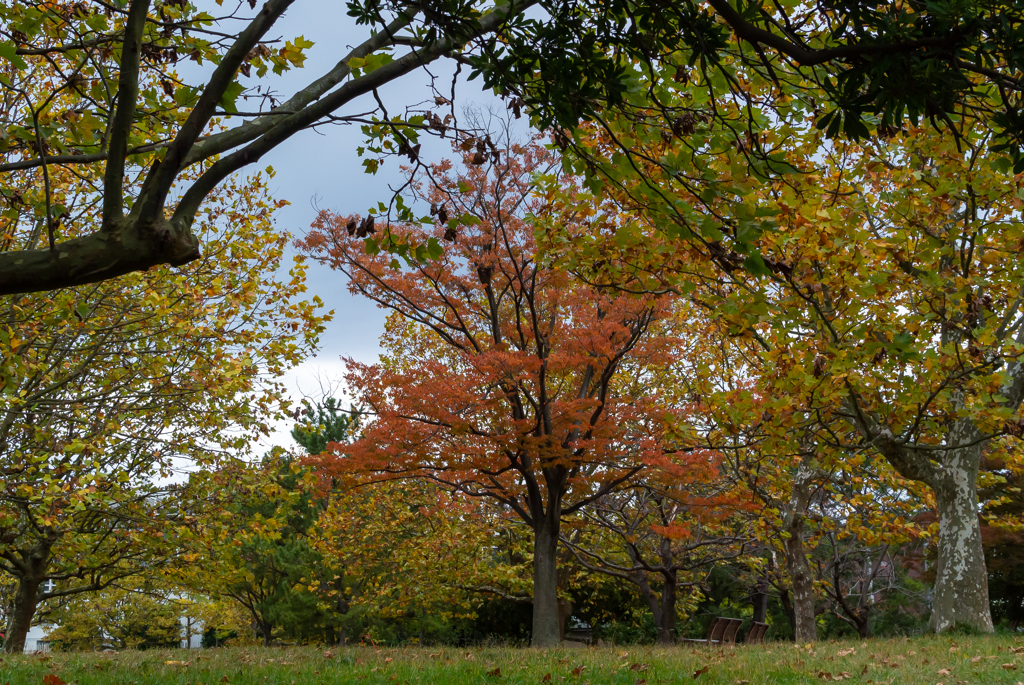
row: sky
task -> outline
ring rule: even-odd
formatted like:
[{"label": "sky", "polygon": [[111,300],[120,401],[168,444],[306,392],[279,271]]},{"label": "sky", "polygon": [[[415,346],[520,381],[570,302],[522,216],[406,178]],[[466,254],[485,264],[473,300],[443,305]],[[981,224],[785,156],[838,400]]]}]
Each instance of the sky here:
[{"label": "sky", "polygon": [[[358,126],[327,126],[315,131],[302,131],[264,157],[255,169],[273,166],[277,174],[269,184],[274,197],[291,203],[277,214],[277,227],[299,238],[309,229],[319,207],[342,214],[361,213],[392,195],[389,186],[400,181],[397,159],[389,159],[375,176],[365,174],[356,150],[364,141]],[[320,397],[322,384],[337,386],[343,372],[342,356],[370,363],[378,358],[378,340],[383,331],[385,313],[370,302],[349,294],[344,275],[310,262],[308,269],[308,296],[318,295],[334,313],[320,339],[319,351],[283,379],[295,401],[304,396]],[[368,36],[367,28],[356,26],[341,0],[297,0],[267,37],[291,40],[301,35],[315,43],[308,51],[304,67],[259,80],[252,78],[248,83],[277,91],[281,101],[334,66],[342,56]],[[391,115],[431,98],[428,74],[419,70],[380,90],[380,94]],[[478,81],[468,82],[463,77],[458,84],[456,110],[466,104],[488,107],[502,105],[492,93],[482,91]],[[279,423],[270,438],[262,441],[259,452],[273,445],[294,447],[287,424]],[[420,156],[427,161],[438,161],[451,151],[446,142],[425,140]],[[371,94],[349,104],[342,112],[364,112],[376,107]],[[449,89],[453,65],[435,63],[430,69]],[[183,73],[187,81],[199,75]]]}]

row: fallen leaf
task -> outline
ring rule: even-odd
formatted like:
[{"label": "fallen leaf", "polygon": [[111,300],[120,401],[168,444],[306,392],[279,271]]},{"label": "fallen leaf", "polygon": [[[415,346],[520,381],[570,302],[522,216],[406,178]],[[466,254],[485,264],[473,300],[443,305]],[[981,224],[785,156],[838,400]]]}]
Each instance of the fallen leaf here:
[{"label": "fallen leaf", "polygon": [[550,673],[546,673],[541,680],[541,682],[545,683],[549,683],[553,680]]},{"label": "fallen leaf", "polygon": [[647,683],[646,679],[640,678],[635,681],[634,685],[647,685]]},{"label": "fallen leaf", "polygon": [[852,647],[847,649],[841,650],[837,653],[837,656],[844,657],[856,654],[856,649]]},{"label": "fallen leaf", "polygon": [[575,676],[579,676],[586,668],[585,665],[580,664],[570,672]]},{"label": "fallen leaf", "polygon": [[1002,669],[1013,671],[1017,670],[1017,665],[1013,663],[1006,663],[1002,664]]},{"label": "fallen leaf", "polygon": [[43,679],[44,685],[66,685],[65,681],[53,674],[47,674]]},{"label": "fallen leaf", "polygon": [[693,673],[693,678],[695,679],[708,672],[709,670],[709,666],[704,666],[704,667],[698,670]]},{"label": "fallen leaf", "polygon": [[1024,646],[1019,646],[1021,647],[1011,647],[1010,650],[1011,653],[1020,653],[1024,652]]},{"label": "fallen leaf", "polygon": [[633,671],[643,671],[648,670],[649,666],[648,664],[632,663],[629,668]]},{"label": "fallen leaf", "polygon": [[943,676],[950,675],[951,673],[951,669],[945,668],[946,669],[941,669],[937,672],[938,674]]},{"label": "fallen leaf", "polygon": [[492,677],[500,677],[501,675],[500,667],[497,667],[492,670],[487,672],[486,675]]},{"label": "fallen leaf", "polygon": [[749,685],[750,680],[743,679],[741,680],[737,680],[735,681],[735,685]]},{"label": "fallen leaf", "polygon": [[971,663],[978,663],[982,660],[982,656],[977,656],[970,659]]},{"label": "fallen leaf", "polygon": [[387,664],[392,662],[393,660],[393,658],[389,657],[387,658],[385,658],[384,663]]}]

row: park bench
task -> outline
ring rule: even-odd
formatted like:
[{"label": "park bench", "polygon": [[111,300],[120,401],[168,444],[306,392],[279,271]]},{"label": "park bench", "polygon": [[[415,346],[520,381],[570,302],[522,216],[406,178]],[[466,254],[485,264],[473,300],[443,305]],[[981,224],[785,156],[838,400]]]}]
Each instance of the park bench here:
[{"label": "park bench", "polygon": [[709,645],[718,644],[735,644],[737,634],[745,619],[716,617],[710,624],[706,638],[702,640],[698,639],[684,639],[683,642],[690,644],[705,644]]},{"label": "park bench", "polygon": [[744,644],[752,645],[755,644],[762,644],[768,627],[767,623],[754,622],[751,628],[745,638]]}]

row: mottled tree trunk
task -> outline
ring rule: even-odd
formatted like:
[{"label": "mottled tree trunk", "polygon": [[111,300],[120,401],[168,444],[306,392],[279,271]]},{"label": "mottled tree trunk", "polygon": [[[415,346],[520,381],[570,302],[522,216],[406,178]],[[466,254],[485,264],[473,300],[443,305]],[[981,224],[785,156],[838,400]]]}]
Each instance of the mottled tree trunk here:
[{"label": "mottled tree trunk", "polygon": [[935,593],[929,627],[932,631],[941,632],[958,624],[967,625],[984,632],[993,632],[987,583],[987,574],[979,524],[976,480],[980,462],[982,444],[956,449],[948,455],[941,479],[934,487],[939,520],[939,530]]},{"label": "mottled tree trunk", "polygon": [[817,641],[813,579],[812,571],[803,546],[802,525],[801,530],[795,531],[784,545],[789,573],[792,585],[793,621],[794,639],[801,643]]},{"label": "mottled tree trunk", "polygon": [[817,637],[813,574],[804,547],[804,525],[806,512],[809,505],[815,471],[808,466],[811,455],[810,451],[804,455],[795,475],[787,513],[784,518],[784,530],[783,549],[792,586],[792,624],[795,641],[803,643],[816,641]]},{"label": "mottled tree trunk", "polygon": [[24,651],[27,635],[31,627],[38,603],[38,596],[41,579],[32,577],[22,577],[19,582],[13,609],[4,644],[4,652],[9,653],[20,653]]},{"label": "mottled tree trunk", "polygon": [[557,566],[558,520],[551,521],[549,517],[543,517],[538,520],[535,528],[533,576],[533,612],[531,645],[535,647],[554,647],[560,644],[559,610],[557,592]]}]

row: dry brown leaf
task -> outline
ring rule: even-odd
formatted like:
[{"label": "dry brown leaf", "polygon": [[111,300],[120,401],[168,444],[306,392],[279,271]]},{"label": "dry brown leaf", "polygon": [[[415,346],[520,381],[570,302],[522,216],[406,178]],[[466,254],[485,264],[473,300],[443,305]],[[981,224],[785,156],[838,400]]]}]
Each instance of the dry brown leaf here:
[{"label": "dry brown leaf", "polygon": [[501,675],[500,667],[497,667],[492,670],[487,672],[486,675],[492,677],[500,677]]},{"label": "dry brown leaf", "polygon": [[44,685],[67,685],[61,678],[54,674],[47,674],[43,679]]},{"label": "dry brown leaf", "polygon": [[696,679],[709,671],[709,667],[707,665],[699,669],[693,673],[693,678]]},{"label": "dry brown leaf", "polygon": [[836,654],[840,657],[844,657],[856,654],[856,649],[852,647],[850,648],[841,650]]},{"label": "dry brown leaf", "polygon": [[1006,663],[1002,664],[1002,669],[1013,671],[1017,670],[1017,665],[1014,663]]},{"label": "dry brown leaf", "polygon": [[549,683],[552,681],[552,677],[550,673],[546,673],[541,680],[542,683]]},{"label": "dry brown leaf", "polygon": [[951,669],[945,668],[941,669],[937,672],[939,676],[940,675],[944,676],[952,674],[951,673]]},{"label": "dry brown leaf", "polygon": [[578,676],[586,669],[586,665],[580,664],[570,672],[573,674],[571,675]]}]

